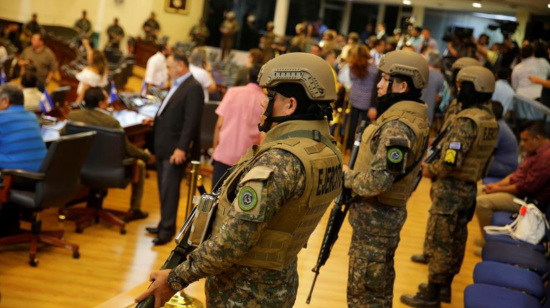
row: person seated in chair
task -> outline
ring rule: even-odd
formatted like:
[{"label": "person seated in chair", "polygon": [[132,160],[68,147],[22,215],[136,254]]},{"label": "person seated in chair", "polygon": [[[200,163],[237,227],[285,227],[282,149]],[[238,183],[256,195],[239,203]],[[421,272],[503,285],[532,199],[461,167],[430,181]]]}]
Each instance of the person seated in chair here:
[{"label": "person seated in chair", "polygon": [[497,144],[494,150],[493,157],[494,158],[488,170],[487,175],[483,180],[484,184],[494,183],[504,178],[515,171],[518,166],[518,144],[515,135],[503,118],[503,107],[500,102],[492,100],[491,103],[493,112],[499,124],[499,131]]},{"label": "person seated in chair", "polygon": [[[0,87],[0,175],[2,169],[21,169],[34,172],[38,171],[47,152],[45,144],[41,136],[40,127],[37,119],[35,115],[24,108],[24,97],[22,89],[18,85],[12,84],[5,84]],[[0,212],[0,236],[10,235],[19,231],[19,211],[17,207],[9,204],[2,204]],[[12,185],[17,188],[24,188],[29,185],[22,183],[14,182]]]},{"label": "person seated in chair", "polygon": [[[99,87],[93,87],[86,90],[84,96],[85,108],[80,110],[73,111],[67,115],[67,120],[82,122],[89,125],[115,129],[122,129],[120,123],[106,110],[108,105],[108,96],[105,90]],[[148,217],[148,213],[141,211],[141,203],[143,195],[143,190],[145,178],[146,166],[146,162],[150,162],[151,156],[149,152],[139,149],[126,138],[126,153],[128,157],[136,158],[138,177],[137,183],[132,183],[131,204],[131,208],[132,216],[128,219],[131,221]]]},{"label": "person seated in chair", "polygon": [[[520,135],[520,144],[522,149],[528,153],[516,171],[512,173],[499,182],[486,185],[483,190],[483,194],[477,197],[476,213],[482,233],[485,226],[490,225],[493,213],[498,211],[515,212],[519,211],[520,205],[514,202],[514,198],[533,197],[543,213],[550,200],[550,162],[550,141],[542,123],[534,121],[526,124]],[[483,245],[483,241],[476,241],[476,244]],[[479,250],[475,253],[479,255]]]}]

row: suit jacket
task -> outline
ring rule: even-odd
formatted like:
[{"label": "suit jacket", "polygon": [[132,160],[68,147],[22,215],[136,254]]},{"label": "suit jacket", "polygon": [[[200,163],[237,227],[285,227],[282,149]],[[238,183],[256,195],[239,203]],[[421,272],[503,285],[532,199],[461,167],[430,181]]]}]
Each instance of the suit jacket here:
[{"label": "suit jacket", "polygon": [[[122,129],[121,125],[114,117],[103,112],[95,109],[83,108],[85,109],[71,111],[67,116],[67,120],[82,122],[90,125],[114,129]],[[150,156],[144,151],[140,149],[133,144],[125,136],[126,154],[129,158],[130,157],[143,160],[147,162]]]},{"label": "suit jacket", "polygon": [[154,125],[154,147],[156,157],[161,160],[170,158],[176,148],[184,151],[189,155],[192,141],[200,138],[200,126],[204,105],[204,95],[202,87],[200,83],[190,76],[179,86],[167,102],[161,113],[155,116]]}]

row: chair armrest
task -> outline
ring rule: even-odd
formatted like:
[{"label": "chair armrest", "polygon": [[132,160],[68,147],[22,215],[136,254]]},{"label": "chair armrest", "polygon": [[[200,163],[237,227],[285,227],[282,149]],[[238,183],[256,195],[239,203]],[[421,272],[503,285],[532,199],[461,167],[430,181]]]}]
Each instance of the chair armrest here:
[{"label": "chair armrest", "polygon": [[1,172],[2,175],[11,175],[13,176],[26,178],[39,181],[44,179],[45,175],[44,173],[34,172],[25,170],[17,169],[3,169]]},{"label": "chair armrest", "polygon": [[134,158],[127,158],[123,159],[123,165],[126,166],[132,165],[136,163],[136,159]]}]

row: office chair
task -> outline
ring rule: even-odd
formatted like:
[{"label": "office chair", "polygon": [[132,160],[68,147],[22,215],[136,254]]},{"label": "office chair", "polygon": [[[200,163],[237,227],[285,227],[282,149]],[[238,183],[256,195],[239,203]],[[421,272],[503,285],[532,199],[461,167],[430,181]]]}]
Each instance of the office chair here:
[{"label": "office chair", "polygon": [[[34,172],[15,169],[2,169],[3,181],[3,186],[0,190],[0,205],[7,206],[18,206],[23,209],[31,224],[31,230],[16,235],[0,238],[0,246],[30,242],[29,261],[30,265],[35,267],[39,264],[36,255],[38,242],[73,250],[73,258],[80,258],[79,246],[62,239],[64,234],[64,230],[42,231],[39,213],[45,209],[63,206],[73,198],[80,188],[80,171],[95,137],[95,132],[88,132],[62,137],[52,142],[38,172]],[[24,181],[34,186],[34,190],[27,190],[16,187],[17,181]]]},{"label": "office chair", "polygon": [[69,216],[80,216],[76,221],[76,233],[82,233],[85,226],[91,224],[93,219],[97,224],[101,219],[120,227],[120,234],[126,234],[125,223],[121,218],[128,218],[132,215],[128,212],[125,212],[103,208],[103,201],[109,188],[120,188],[124,189],[130,182],[137,182],[136,160],[133,158],[126,158],[125,139],[124,131],[120,129],[111,129],[93,126],[88,126],[83,123],[74,122],[70,122],[66,125],[65,132],[68,135],[93,131],[97,133],[96,138],[91,148],[81,171],[82,184],[90,188],[87,205],[85,208],[62,209],[60,212]]}]

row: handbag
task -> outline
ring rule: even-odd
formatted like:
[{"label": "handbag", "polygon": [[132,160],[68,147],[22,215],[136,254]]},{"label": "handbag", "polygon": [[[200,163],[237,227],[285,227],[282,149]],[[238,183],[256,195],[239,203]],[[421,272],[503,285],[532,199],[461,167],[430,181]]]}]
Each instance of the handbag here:
[{"label": "handbag", "polygon": [[527,204],[527,203],[520,199],[515,198],[514,202],[521,205],[518,216],[512,223],[505,226],[488,226],[484,227],[485,232],[490,235],[508,235],[514,239],[514,240],[527,242],[536,246],[541,241],[546,234],[549,224],[544,214],[532,203]]}]

